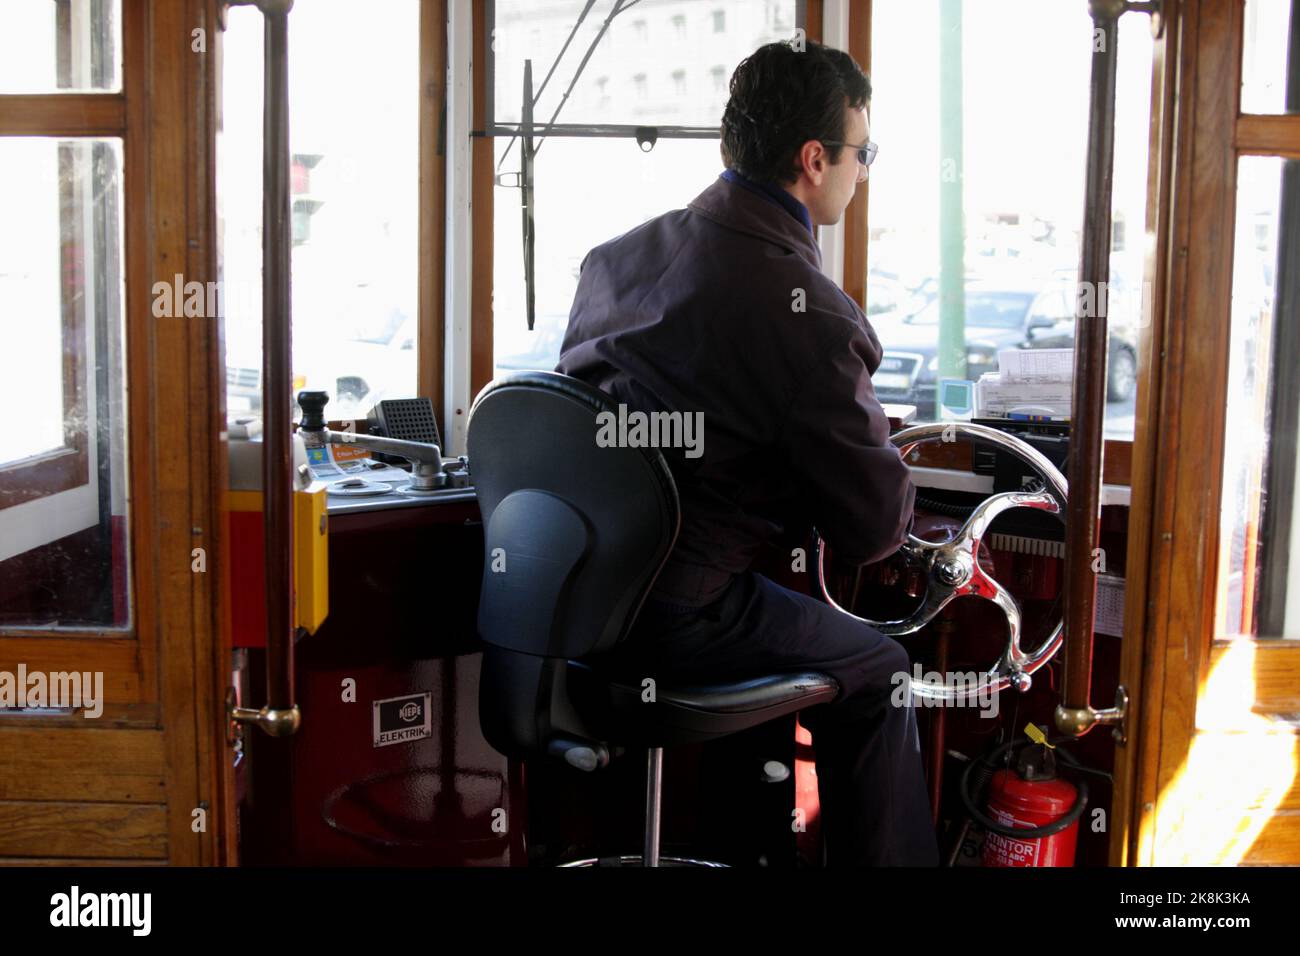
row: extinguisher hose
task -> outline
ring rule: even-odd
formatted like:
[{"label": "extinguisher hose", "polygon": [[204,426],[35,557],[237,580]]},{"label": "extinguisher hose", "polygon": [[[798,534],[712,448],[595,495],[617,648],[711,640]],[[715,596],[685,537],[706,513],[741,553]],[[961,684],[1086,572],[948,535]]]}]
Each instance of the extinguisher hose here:
[{"label": "extinguisher hose", "polygon": [[[960,779],[959,792],[963,803],[971,819],[986,829],[1005,836],[1023,839],[1035,839],[1048,837],[1065,830],[1080,818],[1087,804],[1088,788],[1086,780],[1078,780],[1076,800],[1069,810],[1057,820],[1039,827],[1015,828],[1004,825],[984,814],[977,806],[971,793],[969,784],[972,773],[977,766],[993,768],[1003,754],[1016,747],[1028,745],[1031,741],[1013,740],[998,747],[984,758],[969,761]],[[1087,770],[1068,752],[1058,749],[1055,755],[1066,765],[1074,769]],[[1067,737],[1058,737],[1047,741],[1053,744],[1074,739]]]}]

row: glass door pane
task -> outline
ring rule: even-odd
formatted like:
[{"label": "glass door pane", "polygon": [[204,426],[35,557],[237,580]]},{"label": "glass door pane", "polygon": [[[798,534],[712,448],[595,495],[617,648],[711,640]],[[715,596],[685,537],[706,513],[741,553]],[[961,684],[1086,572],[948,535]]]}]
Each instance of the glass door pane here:
[{"label": "glass door pane", "polygon": [[1295,0],[1245,0],[1241,97],[1240,112],[1251,114],[1278,114],[1296,111],[1294,104],[1288,105],[1287,85],[1289,50],[1292,45],[1292,13]]},{"label": "glass door pane", "polygon": [[14,137],[0,141],[0,298],[0,411],[22,427],[9,428],[0,444],[0,628],[89,628],[130,626],[129,545],[121,226],[122,141]]},{"label": "glass door pane", "polygon": [[1238,167],[1226,424],[1224,436],[1215,637],[1300,637],[1300,586],[1288,572],[1289,555],[1299,547],[1293,509],[1296,489],[1296,428],[1298,395],[1295,357],[1300,338],[1295,327],[1297,270],[1287,267],[1300,248],[1295,205],[1300,199],[1300,163],[1278,157],[1243,157]]},{"label": "glass door pane", "polygon": [[121,21],[120,0],[6,0],[0,7],[0,94],[35,94],[85,91],[112,92],[121,89]]}]

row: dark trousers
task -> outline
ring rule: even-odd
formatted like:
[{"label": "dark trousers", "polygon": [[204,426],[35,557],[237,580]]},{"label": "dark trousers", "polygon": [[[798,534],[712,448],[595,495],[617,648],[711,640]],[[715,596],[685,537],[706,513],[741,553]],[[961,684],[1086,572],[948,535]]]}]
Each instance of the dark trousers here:
[{"label": "dark trousers", "polygon": [[629,638],[618,647],[613,665],[668,684],[725,681],[805,669],[830,675],[841,685],[836,700],[801,712],[800,721],[812,733],[828,866],[938,865],[938,853],[923,772],[915,713],[908,694],[905,706],[894,706],[895,675],[912,670],[907,653],[898,642],[810,597],[779,586],[761,575],[740,575],[717,601],[701,609],[684,609],[647,601]]}]

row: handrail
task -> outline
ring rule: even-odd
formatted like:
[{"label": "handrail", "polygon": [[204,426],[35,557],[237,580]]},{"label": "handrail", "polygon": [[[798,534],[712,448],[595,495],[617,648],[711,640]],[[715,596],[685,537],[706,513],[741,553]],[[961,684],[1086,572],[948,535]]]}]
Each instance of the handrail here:
[{"label": "handrail", "polygon": [[[1124,716],[1125,688],[1118,689],[1116,707],[1097,711],[1090,704],[1096,586],[1095,560],[1098,535],[1108,348],[1107,306],[1112,222],[1111,191],[1113,172],[1118,20],[1129,9],[1149,13],[1158,24],[1159,3],[1127,3],[1122,0],[1088,0],[1093,26],[1093,43],[1083,229],[1075,311],[1075,337],[1070,452],[1066,475],[1070,491],[1067,509],[1064,615],[1066,636],[1064,691],[1054,719],[1061,732],[1080,737],[1100,723],[1121,723]],[[1081,303],[1095,303],[1095,314],[1084,314]]]},{"label": "handrail", "polygon": [[267,701],[263,709],[233,708],[230,715],[233,720],[255,724],[272,736],[291,736],[301,725],[294,680],[294,619],[292,498],[294,483],[290,410],[292,338],[291,329],[291,230],[288,101],[287,20],[294,0],[233,0],[227,5],[252,5],[258,7],[265,19],[263,139],[263,353],[262,364],[264,540],[266,587],[267,640],[266,675]]}]

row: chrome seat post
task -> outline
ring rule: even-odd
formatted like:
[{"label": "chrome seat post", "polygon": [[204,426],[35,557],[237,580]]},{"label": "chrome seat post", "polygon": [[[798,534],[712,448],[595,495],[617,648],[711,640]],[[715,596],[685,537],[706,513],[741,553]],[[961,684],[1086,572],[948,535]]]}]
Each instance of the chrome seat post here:
[{"label": "chrome seat post", "polygon": [[662,748],[654,747],[648,749],[647,764],[646,805],[646,825],[643,858],[645,867],[659,867],[659,861],[661,788],[662,758]]}]

